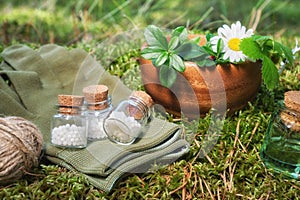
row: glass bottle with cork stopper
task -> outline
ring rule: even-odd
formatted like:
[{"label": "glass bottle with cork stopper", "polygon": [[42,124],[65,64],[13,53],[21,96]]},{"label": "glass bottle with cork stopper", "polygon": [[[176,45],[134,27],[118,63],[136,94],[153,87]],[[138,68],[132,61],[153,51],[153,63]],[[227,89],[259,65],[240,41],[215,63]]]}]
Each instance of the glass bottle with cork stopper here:
[{"label": "glass bottle with cork stopper", "polygon": [[153,101],[151,97],[146,93],[142,91],[134,91],[127,100],[121,101],[109,114],[104,121],[104,130],[110,140],[116,143],[128,145],[133,143],[143,132],[145,130],[146,126],[150,119],[152,114],[152,109]]},{"label": "glass bottle with cork stopper", "polygon": [[261,152],[261,156],[266,166],[272,168],[276,171],[284,174],[288,176],[296,179],[300,179],[300,91],[287,91],[284,96],[284,105],[277,111],[273,114],[270,121],[262,148]]},{"label": "glass bottle with cork stopper", "polygon": [[87,106],[87,109],[84,114],[87,118],[87,123],[88,123],[87,127],[88,133],[88,140],[97,140],[107,138],[107,137],[103,129],[103,123],[104,119],[112,109],[111,102],[111,100],[108,94],[108,87],[105,85],[91,85],[84,88],[83,91]]},{"label": "glass bottle with cork stopper", "polygon": [[83,96],[67,95],[58,95],[58,114],[53,115],[52,119],[51,128],[51,143],[56,146],[62,147],[73,148],[82,148],[86,147],[87,143],[87,139],[86,120],[82,113],[84,98]]}]

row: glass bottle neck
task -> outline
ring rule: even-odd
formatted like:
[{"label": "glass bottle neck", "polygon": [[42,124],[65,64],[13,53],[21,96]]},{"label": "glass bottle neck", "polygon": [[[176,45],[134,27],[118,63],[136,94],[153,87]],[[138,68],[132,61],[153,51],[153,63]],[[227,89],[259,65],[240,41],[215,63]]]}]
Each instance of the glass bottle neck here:
[{"label": "glass bottle neck", "polygon": [[140,98],[135,96],[130,96],[129,98],[129,102],[130,106],[132,106],[136,108],[141,112],[140,115],[138,113],[134,112],[135,113],[134,116],[136,119],[140,119],[142,117],[146,117],[146,118],[150,117],[150,109],[149,107],[144,100]]},{"label": "glass bottle neck", "polygon": [[105,110],[110,107],[111,107],[111,99],[112,98],[108,97],[109,98],[103,101],[95,102],[86,102],[86,106],[88,110],[94,111],[98,111]]}]

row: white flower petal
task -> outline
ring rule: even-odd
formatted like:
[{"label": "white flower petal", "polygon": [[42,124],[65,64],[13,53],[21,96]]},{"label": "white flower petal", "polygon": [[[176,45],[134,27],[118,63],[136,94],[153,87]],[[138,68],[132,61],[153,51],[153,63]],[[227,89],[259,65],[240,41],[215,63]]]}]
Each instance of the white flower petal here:
[{"label": "white flower petal", "polygon": [[219,39],[222,39],[218,36],[215,36],[210,39],[210,43],[212,44],[212,50],[215,52],[217,52],[217,46]]},{"label": "white flower petal", "polygon": [[229,51],[225,51],[224,56],[223,54],[223,59],[226,60],[230,57]]},{"label": "white flower petal", "polygon": [[253,29],[248,29],[246,33],[244,34],[248,36],[246,37],[251,37],[249,36],[253,35]]},{"label": "white flower petal", "polygon": [[211,38],[210,41],[212,44],[217,44],[218,40],[221,39],[219,36],[215,36]]},{"label": "white flower petal", "polygon": [[239,28],[238,24],[232,24],[231,27],[232,36],[235,37],[237,35]]},{"label": "white flower petal", "polygon": [[222,37],[227,37],[227,32],[224,28],[220,28],[219,27],[218,32],[219,37],[224,38]]},{"label": "white flower petal", "polygon": [[224,26],[226,33],[227,34],[223,37],[227,38],[231,38],[233,35],[233,34],[229,26]]},{"label": "white flower petal", "polygon": [[240,31],[238,37],[243,37],[245,35],[246,31],[246,27],[242,26]]},{"label": "white flower petal", "polygon": [[212,45],[212,49],[216,52],[217,48],[217,44],[219,39],[222,39],[223,43],[223,47],[222,52],[224,52],[223,59],[225,60],[229,59],[230,62],[237,62],[244,61],[248,58],[242,53],[244,52],[234,49],[232,49],[228,46],[231,41],[231,39],[241,39],[249,37],[254,34],[252,29],[247,30],[246,27],[241,25],[240,21],[236,21],[238,22],[232,24],[230,28],[228,25],[224,25],[218,29],[218,36],[213,37],[210,41]]},{"label": "white flower petal", "polygon": [[242,26],[239,20],[238,22],[237,20],[236,24],[237,30],[240,30]]}]

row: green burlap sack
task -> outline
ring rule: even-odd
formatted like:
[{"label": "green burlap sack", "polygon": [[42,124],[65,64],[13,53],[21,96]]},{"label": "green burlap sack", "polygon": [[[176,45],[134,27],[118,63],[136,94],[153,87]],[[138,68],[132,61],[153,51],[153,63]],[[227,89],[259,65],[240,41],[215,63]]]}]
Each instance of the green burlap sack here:
[{"label": "green burlap sack", "polygon": [[1,55],[4,60],[0,66],[0,74],[2,78],[0,81],[1,91],[0,89],[1,99],[0,111],[3,115],[14,115],[21,116],[35,123],[44,134],[45,140],[48,141],[50,128],[50,118],[56,112],[55,107],[57,103],[57,94],[75,94],[82,95],[82,91],[83,87],[93,84],[105,84],[110,88],[110,92],[113,93],[113,105],[128,96],[132,92],[116,77],[112,76],[101,67],[88,53],[81,49],[73,49],[69,51],[66,49],[57,45],[50,44],[43,46],[36,51],[24,45],[14,45],[4,50]]},{"label": "green burlap sack", "polygon": [[97,84],[104,84],[108,86],[112,99],[112,103],[115,105],[120,101],[127,98],[131,92],[118,78],[111,75],[91,56],[86,52],[80,49],[75,49],[69,50],[57,45],[50,44],[41,47],[35,50],[23,45],[14,45],[4,50],[1,54],[3,61],[0,66],[0,92],[1,98],[0,113],[7,116],[20,116],[31,121],[36,124],[43,134],[45,145],[45,156],[52,162],[84,174],[93,185],[105,191],[110,191],[117,180],[123,175],[129,172],[137,173],[146,171],[152,164],[157,162],[166,163],[174,161],[188,151],[190,145],[181,137],[183,129],[180,126],[155,118],[151,121],[145,137],[133,144],[128,146],[118,145],[107,140],[89,142],[87,148],[78,150],[70,149],[63,149],[55,147],[50,144],[50,126],[52,115],[56,113],[55,106],[58,94],[69,94],[82,95],[82,89],[88,85]]}]

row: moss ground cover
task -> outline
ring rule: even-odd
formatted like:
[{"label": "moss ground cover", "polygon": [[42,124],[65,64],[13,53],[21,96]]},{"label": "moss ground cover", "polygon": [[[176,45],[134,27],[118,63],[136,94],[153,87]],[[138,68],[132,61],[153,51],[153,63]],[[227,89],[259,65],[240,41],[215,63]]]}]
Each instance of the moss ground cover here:
[{"label": "moss ground cover", "polygon": [[[5,199],[17,199],[22,197],[32,199],[92,199],[96,198],[111,199],[188,199],[199,198],[208,199],[212,198],[219,199],[234,199],[238,198],[247,199],[281,199],[300,198],[300,184],[297,180],[288,179],[281,175],[272,173],[272,169],[266,169],[259,156],[259,152],[272,111],[277,106],[276,102],[282,98],[285,90],[299,89],[299,82],[296,78],[300,70],[300,65],[296,64],[293,68],[286,70],[281,78],[280,86],[271,93],[262,86],[256,99],[244,109],[225,119],[224,125],[217,142],[212,151],[202,158],[198,157],[201,144],[206,134],[211,117],[209,114],[204,118],[197,119],[197,130],[192,139],[190,152],[181,159],[168,166],[154,166],[151,172],[144,174],[131,174],[120,181],[111,193],[103,193],[92,186],[80,175],[42,160],[40,167],[34,173],[29,174],[17,183],[0,188],[0,198]],[[108,71],[120,77],[125,76],[132,80],[128,86],[133,89],[141,87],[137,58],[140,53],[137,49],[122,56],[108,67]],[[195,130],[194,123],[174,122],[185,124],[188,134]],[[120,72],[115,72],[116,67]],[[168,120],[173,120],[171,115]]]}]

